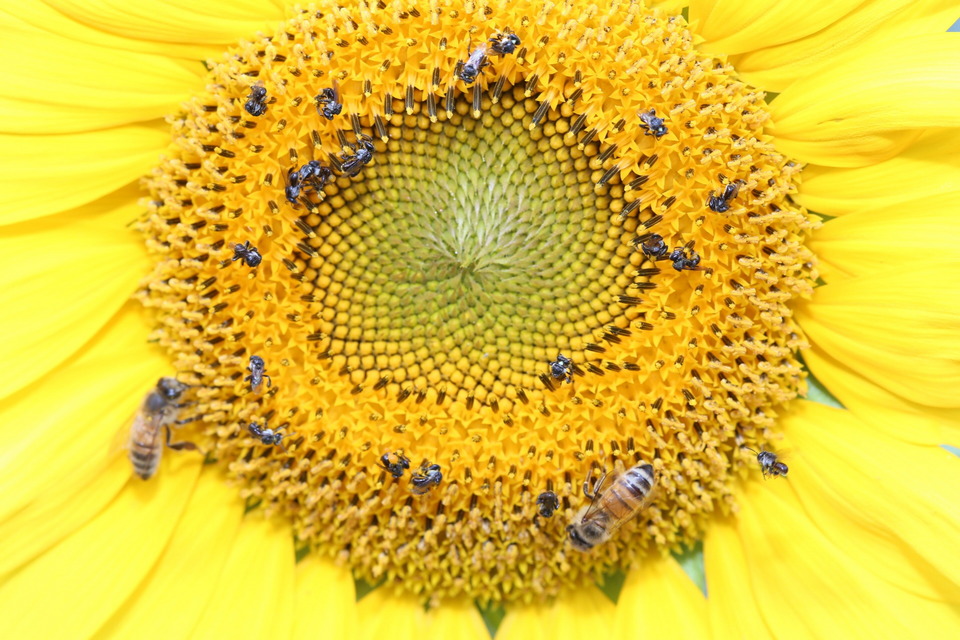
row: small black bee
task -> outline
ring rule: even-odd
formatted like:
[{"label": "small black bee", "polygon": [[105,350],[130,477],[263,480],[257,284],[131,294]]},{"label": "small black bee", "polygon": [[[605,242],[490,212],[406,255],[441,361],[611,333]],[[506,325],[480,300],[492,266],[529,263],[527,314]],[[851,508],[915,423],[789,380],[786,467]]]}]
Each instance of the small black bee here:
[{"label": "small black bee", "polygon": [[299,203],[299,199],[301,195],[301,189],[303,188],[302,181],[299,170],[292,169],[288,171],[285,189],[285,196],[288,201],[296,207]]},{"label": "small black bee", "polygon": [[710,209],[718,213],[723,213],[729,210],[731,201],[738,196],[741,181],[736,181],[726,185],[721,196],[716,196],[714,191],[711,191],[707,204]]},{"label": "small black bee", "polygon": [[559,353],[556,359],[557,360],[549,362],[551,376],[556,379],[563,379],[568,383],[573,383],[573,365],[572,360]]},{"label": "small black bee", "polygon": [[486,54],[488,46],[484,43],[477,47],[469,56],[466,62],[458,61],[455,70],[455,75],[461,79],[465,84],[469,85],[473,83],[486,66],[492,65]]},{"label": "small black bee", "polygon": [[349,177],[358,175],[363,166],[369,163],[372,159],[375,148],[371,138],[364,134],[362,134],[358,137],[357,144],[347,144],[353,152],[352,154],[342,154],[339,159],[341,166],[341,171]]},{"label": "small black bee", "polygon": [[230,261],[235,261],[239,260],[248,267],[253,268],[257,267],[262,261],[262,257],[257,248],[252,246],[250,242],[246,241],[243,245],[237,244],[234,245],[234,255]]},{"label": "small black bee", "polygon": [[266,378],[268,388],[272,386],[272,380],[270,376],[265,373],[265,363],[262,357],[255,355],[250,356],[248,369],[251,373],[243,379],[251,383],[251,391],[256,391],[262,383],[264,378]]},{"label": "small black bee", "polygon": [[536,502],[539,507],[539,514],[544,517],[550,518],[559,507],[559,502],[555,493],[551,491],[546,491],[539,495]]},{"label": "small black bee", "polygon": [[386,453],[381,456],[379,466],[380,466],[391,474],[394,478],[399,479],[403,474],[405,470],[410,468],[410,462],[408,458],[398,453],[393,454],[397,461],[395,462],[390,462],[390,454]]},{"label": "small black bee", "polygon": [[267,111],[267,106],[264,101],[266,97],[267,91],[261,84],[251,86],[251,91],[243,108],[252,116],[261,116]]},{"label": "small black bee", "polygon": [[331,120],[342,112],[343,105],[339,101],[339,97],[335,84],[334,88],[324,88],[314,99],[316,103],[317,113],[329,120]]},{"label": "small black bee", "polygon": [[646,129],[646,135],[652,135],[658,139],[669,132],[664,123],[664,119],[656,117],[655,113],[655,109],[651,109],[647,112],[639,112],[638,114],[641,121],[641,126]]},{"label": "small black bee", "polygon": [[333,175],[331,170],[315,160],[311,160],[300,168],[296,170],[292,169],[288,172],[285,194],[287,201],[296,206],[299,202],[303,191],[311,188],[317,191],[322,190],[329,178]]},{"label": "small black bee", "polygon": [[427,493],[432,486],[439,486],[442,480],[441,466],[437,464],[428,465],[424,462],[418,471],[414,472],[411,478],[411,492],[418,496]]},{"label": "small black bee", "polygon": [[298,172],[301,186],[308,186],[318,191],[322,189],[333,174],[330,168],[323,166],[319,161],[311,160],[300,168]]},{"label": "small black bee", "polygon": [[490,48],[494,54],[502,55],[512,54],[521,43],[521,39],[508,28],[506,28],[503,33],[495,33],[489,40],[491,44]]},{"label": "small black bee", "polygon": [[765,450],[758,452],[748,447],[742,445],[742,448],[746,449],[755,454],[761,467],[761,470],[765,478],[769,475],[775,477],[781,476],[786,477],[789,470],[788,466],[784,463],[778,460],[778,455],[773,452]]},{"label": "small black bee", "polygon": [[[674,269],[678,271],[687,270],[698,270],[698,266],[700,262],[700,257],[698,253],[691,248],[687,247],[680,247],[674,249],[667,258],[673,262]],[[689,257],[686,256],[689,250]]]},{"label": "small black bee", "polygon": [[275,430],[267,428],[266,419],[262,427],[256,423],[249,423],[248,428],[249,432],[255,437],[260,439],[261,443],[267,445],[279,445],[285,452],[286,449],[282,442],[284,435],[279,431],[285,427],[279,427]]},{"label": "small black bee", "polygon": [[651,234],[651,236],[641,244],[641,248],[645,256],[652,258],[655,260],[665,258],[669,250],[669,249],[662,236],[658,234]]}]

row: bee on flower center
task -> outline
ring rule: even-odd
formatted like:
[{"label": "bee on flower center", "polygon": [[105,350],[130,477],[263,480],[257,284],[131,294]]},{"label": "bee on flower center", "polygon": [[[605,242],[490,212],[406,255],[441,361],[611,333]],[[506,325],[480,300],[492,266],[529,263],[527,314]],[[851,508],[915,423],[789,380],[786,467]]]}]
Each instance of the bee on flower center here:
[{"label": "bee on flower center", "polygon": [[265,373],[265,363],[262,357],[254,355],[250,357],[248,368],[249,375],[244,378],[244,381],[249,381],[251,386],[251,391],[256,391],[261,385],[264,378],[266,378],[268,388],[272,386],[272,380],[270,376]]},{"label": "bee on flower center", "polygon": [[437,464],[428,464],[424,462],[418,471],[413,474],[411,478],[411,492],[418,496],[426,493],[434,486],[439,486],[442,480],[441,466]]},{"label": "bee on flower center", "polygon": [[395,462],[391,462],[391,454],[385,453],[380,457],[379,465],[384,469],[391,474],[393,478],[397,479],[401,478],[405,470],[410,468],[410,462],[408,458],[398,453],[394,453]]},{"label": "bee on flower center", "polygon": [[467,85],[472,84],[477,78],[484,68],[492,64],[487,57],[487,44],[483,43],[473,50],[466,61],[458,61],[456,66],[455,75],[461,79]]},{"label": "bee on flower center", "polygon": [[585,496],[591,500],[591,504],[583,508],[567,528],[570,540],[575,549],[587,552],[595,546],[608,540],[617,529],[636,515],[646,503],[655,483],[654,470],[651,464],[639,464],[614,477],[609,487],[604,490],[607,474],[603,474],[593,486],[592,493],[589,487],[589,478],[584,481],[583,490]]},{"label": "bee on flower center", "polygon": [[251,91],[243,108],[251,115],[256,117],[261,116],[266,112],[267,108],[265,101],[267,92],[261,83],[251,86]]},{"label": "bee on flower center", "polygon": [[641,125],[646,131],[646,135],[651,135],[658,139],[669,132],[662,118],[656,117],[655,109],[651,109],[647,112],[640,112],[638,115],[641,121]]},{"label": "bee on flower center", "polygon": [[283,426],[273,429],[267,428],[267,424],[265,420],[262,427],[256,423],[249,423],[248,430],[254,437],[259,439],[263,445],[278,445],[286,452],[286,448],[282,443],[285,434],[280,433],[280,430],[284,428]]},{"label": "bee on flower center", "polygon": [[505,28],[503,33],[496,33],[489,39],[491,51],[495,54],[500,56],[512,54],[521,43],[520,38],[508,28]]},{"label": "bee on flower center", "polygon": [[333,88],[324,88],[314,99],[316,103],[317,112],[328,120],[333,120],[334,117],[342,112],[343,105],[339,102],[339,98],[336,83]]},{"label": "bee on flower center", "polygon": [[243,245],[238,244],[234,245],[234,255],[231,260],[232,262],[239,260],[248,267],[253,268],[257,267],[262,261],[262,257],[257,248],[251,245],[250,241],[246,241]]}]

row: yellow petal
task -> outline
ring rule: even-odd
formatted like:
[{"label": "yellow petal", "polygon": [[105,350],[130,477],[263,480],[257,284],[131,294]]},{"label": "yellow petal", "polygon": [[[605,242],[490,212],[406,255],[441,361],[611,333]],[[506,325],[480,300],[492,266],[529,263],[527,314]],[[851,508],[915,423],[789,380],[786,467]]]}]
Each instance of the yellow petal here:
[{"label": "yellow petal", "polygon": [[[956,611],[942,601],[933,602],[878,579],[869,569],[857,563],[832,541],[803,508],[787,481],[748,482],[739,500],[740,510],[735,520],[720,521],[710,529],[705,546],[709,594],[708,607],[719,622],[737,624],[732,618],[743,613],[727,596],[714,600],[714,595],[732,587],[745,600],[747,615],[754,618],[753,606],[776,638],[819,638],[916,637],[916,630],[922,628],[922,637],[951,637],[959,621]],[[717,637],[755,637],[734,635],[745,630],[739,626],[714,628]],[[791,469],[791,476],[815,472],[796,464]],[[738,567],[726,558],[716,560],[731,553],[743,563]],[[733,606],[733,612],[715,611],[722,606]],[[895,502],[898,497],[888,494],[883,496]],[[891,473],[903,473],[901,467]]]},{"label": "yellow petal", "polygon": [[732,519],[717,519],[710,527],[704,539],[704,560],[707,583],[707,612],[713,638],[748,638],[752,639],[775,638],[774,629],[769,626],[761,610],[749,573],[750,568],[746,551],[741,543]]},{"label": "yellow petal", "polygon": [[119,0],[99,0],[93,9],[89,0],[48,0],[48,4],[77,21],[108,33],[129,38],[172,43],[187,43],[200,42],[218,44],[231,44],[243,38],[252,37],[257,31],[271,27],[286,16],[281,4],[256,0],[215,0],[199,3],[186,0],[148,0],[132,3]]},{"label": "yellow petal", "polygon": [[822,30],[847,15],[861,4],[860,0],[846,0],[827,3],[814,3],[785,0],[773,3],[762,0],[691,0],[689,18],[699,21],[698,34],[704,38],[703,49],[708,52],[731,55],[768,47],[791,41]]},{"label": "yellow petal", "polygon": [[924,128],[960,127],[960,111],[954,107],[960,100],[960,48],[954,35],[947,33],[907,37],[857,48],[853,54],[842,57],[816,76],[799,79],[770,104],[773,121],[770,131],[775,137],[778,150],[802,161],[831,166],[860,166],[888,159],[913,142]]},{"label": "yellow petal", "polygon": [[98,637],[133,638],[149,630],[149,634],[159,638],[183,638],[190,632],[209,602],[224,597],[215,589],[238,532],[244,511],[243,502],[238,498],[236,489],[228,487],[220,473],[208,467],[201,475],[193,494],[162,555],[131,597],[99,632]]},{"label": "yellow petal", "polygon": [[244,518],[236,538],[231,546],[227,560],[213,590],[213,596],[202,610],[201,616],[190,637],[201,639],[216,638],[255,638],[288,637],[293,627],[294,571],[295,555],[291,528],[288,522],[267,520],[255,510]]},{"label": "yellow petal", "polygon": [[931,196],[943,193],[956,193],[960,188],[960,156],[955,150],[960,147],[960,129],[929,131],[893,159],[864,167],[844,168],[809,166],[804,170],[802,187],[795,197],[800,204],[814,211],[832,216],[841,216],[855,211],[905,204],[924,196]]},{"label": "yellow petal", "polygon": [[[163,551],[191,495],[202,464],[199,456],[165,456],[158,476],[149,482],[131,481],[111,505],[93,520],[12,576],[0,586],[0,617],[4,622],[4,636],[12,638],[78,638],[90,636],[109,618],[144,578]],[[51,603],[56,603],[55,613],[51,609]]]},{"label": "yellow petal", "polygon": [[955,223],[960,217],[960,192],[951,192],[920,198],[907,205],[896,205],[880,209],[866,210],[828,221],[813,234],[810,247],[818,256],[824,278],[830,283],[838,277],[861,276],[898,269],[916,262],[917,258],[931,251],[931,239],[935,239],[935,246],[944,248],[938,251],[941,256],[954,247],[960,248],[960,225]]},{"label": "yellow petal", "polygon": [[960,261],[941,264],[936,263],[905,266],[895,272],[869,275],[837,281],[817,289],[812,300],[800,307],[797,317],[813,344],[841,361],[856,362],[863,376],[891,392],[920,403],[936,407],[957,407],[960,402],[956,389],[960,387]]},{"label": "yellow petal", "polygon": [[39,136],[0,134],[0,152],[6,160],[4,189],[0,190],[0,225],[63,211],[82,205],[123,187],[146,173],[156,162],[169,140],[169,131],[164,123],[158,122],[152,125],[133,125],[85,133]]},{"label": "yellow petal", "polygon": [[0,83],[0,131],[18,134],[34,133],[45,134],[80,132],[161,118],[177,109],[178,105],[203,85],[198,76],[167,57],[114,50],[48,34],[41,39],[33,28],[18,26],[5,31],[0,43],[0,53],[5,61],[4,83]]},{"label": "yellow petal", "polygon": [[293,638],[301,640],[311,640],[320,636],[332,638],[357,638],[359,633],[354,579],[347,568],[335,566],[329,559],[318,557],[314,554],[309,554],[297,564],[295,571],[295,590]]},{"label": "yellow petal", "polygon": [[600,629],[608,629],[615,615],[615,606],[597,587],[585,586],[572,592],[563,594],[551,605],[531,605],[510,607],[496,636],[496,640],[517,640],[540,637],[555,640],[577,640],[595,637]]},{"label": "yellow petal", "polygon": [[39,495],[32,501],[0,524],[0,538],[3,542],[4,553],[0,555],[0,581],[73,533],[99,514],[119,493],[130,477],[131,472],[129,460],[118,457],[108,466],[91,475],[88,482],[61,482]]},{"label": "yellow petal", "polygon": [[38,42],[53,34],[79,42],[118,51],[129,51],[148,54],[157,54],[189,61],[198,75],[206,71],[196,62],[222,53],[223,46],[202,42],[178,43],[163,42],[151,39],[127,37],[123,34],[114,35],[89,25],[84,21],[93,11],[88,11],[86,16],[78,11],[77,19],[68,16],[43,2],[18,3],[15,9],[0,6],[0,27],[5,31],[15,26],[32,28]]},{"label": "yellow petal", "polygon": [[950,437],[958,434],[954,431],[960,423],[960,409],[936,409],[924,406],[892,394],[885,389],[864,378],[857,365],[856,370],[838,361],[815,345],[804,353],[804,361],[816,377],[847,409],[871,423],[875,429],[880,429],[887,436],[904,442],[935,446],[950,441]]},{"label": "yellow petal", "polygon": [[470,640],[489,640],[490,636],[477,608],[472,602],[465,600],[446,602],[428,610],[413,597],[393,593],[389,587],[379,587],[356,604],[361,626],[358,637],[367,640],[381,640],[386,637],[395,640],[422,640],[426,638],[442,638]]},{"label": "yellow petal", "polygon": [[[832,66],[837,58],[860,47],[881,32],[887,40],[904,35],[890,29],[903,29],[912,4],[920,4],[913,0],[881,0],[867,3],[855,3],[831,14],[836,18],[821,29],[799,33],[791,27],[785,29],[780,26],[781,35],[780,44],[762,42],[756,46],[742,50],[747,52],[731,61],[747,81],[767,91],[782,92],[798,79],[816,76]],[[822,3],[829,8],[834,3]],[[806,3],[794,3],[801,7]]]},{"label": "yellow petal", "polygon": [[[138,237],[128,229],[99,221],[82,221],[77,223],[6,235],[0,241],[0,270],[8,276],[4,289],[6,302],[16,313],[0,314],[0,335],[4,336],[6,346],[0,353],[0,368],[17,370],[18,374],[3,391],[3,395],[12,394],[30,385],[68,358],[100,330],[124,305],[150,267],[144,249]],[[125,205],[127,215],[134,216],[137,208]]]},{"label": "yellow petal", "polygon": [[126,428],[145,395],[160,376],[169,373],[169,363],[145,343],[143,322],[132,312],[123,315],[76,360],[53,372],[43,382],[21,392],[0,403],[0,521],[27,504],[37,496],[64,482],[83,484],[102,471],[120,452],[111,448],[117,431]]},{"label": "yellow petal", "polygon": [[800,400],[782,421],[790,440],[783,443],[799,453],[791,470],[790,484],[803,508],[821,531],[847,556],[886,582],[910,593],[932,600],[950,599],[960,604],[960,547],[942,542],[960,538],[960,512],[955,507],[955,488],[960,482],[960,466],[950,453],[937,446],[915,446],[889,438],[850,412]]},{"label": "yellow petal", "polygon": [[628,573],[616,606],[611,634],[612,638],[639,638],[653,629],[669,629],[671,636],[679,638],[704,638],[709,634],[706,602],[706,598],[673,558],[650,557],[645,563]]}]

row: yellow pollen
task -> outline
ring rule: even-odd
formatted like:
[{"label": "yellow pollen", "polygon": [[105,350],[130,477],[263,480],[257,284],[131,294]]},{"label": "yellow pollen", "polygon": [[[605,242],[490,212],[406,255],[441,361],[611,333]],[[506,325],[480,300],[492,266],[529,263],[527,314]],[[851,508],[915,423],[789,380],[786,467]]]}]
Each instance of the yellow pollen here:
[{"label": "yellow pollen", "polygon": [[[609,570],[698,541],[713,514],[734,512],[733,487],[757,462],[741,445],[759,450],[773,440],[779,409],[805,388],[797,353],[806,343],[790,312],[793,298],[809,295],[816,277],[813,255],[803,244],[813,220],[790,201],[800,168],[777,152],[764,132],[764,98],[738,81],[733,67],[696,52],[684,22],[633,2],[614,2],[608,10],[574,3],[436,1],[431,3],[361,2],[354,8],[326,2],[304,9],[270,36],[240,44],[211,67],[206,88],[169,119],[174,137],[166,156],[146,180],[150,193],[141,227],[157,265],[137,297],[157,314],[156,338],[173,354],[179,380],[194,385],[196,423],[183,429],[229,473],[250,505],[290,519],[300,547],[338,558],[359,577],[436,600],[463,595],[483,601],[539,600],[598,579]],[[649,504],[589,553],[571,547],[566,527],[589,501],[581,489],[585,477],[623,471],[640,463],[652,464],[657,483]],[[554,491],[560,504],[551,517],[539,516],[538,495]],[[508,33],[520,40],[513,50],[497,53]]]}]

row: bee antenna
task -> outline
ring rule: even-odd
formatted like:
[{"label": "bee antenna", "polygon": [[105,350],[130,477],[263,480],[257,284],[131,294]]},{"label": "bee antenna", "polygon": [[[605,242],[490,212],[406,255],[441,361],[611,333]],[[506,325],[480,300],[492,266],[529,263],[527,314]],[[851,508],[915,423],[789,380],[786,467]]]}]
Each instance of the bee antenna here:
[{"label": "bee antenna", "polygon": [[745,445],[740,445],[740,448],[748,450],[757,455],[758,455],[757,451],[756,451],[749,447]]}]

